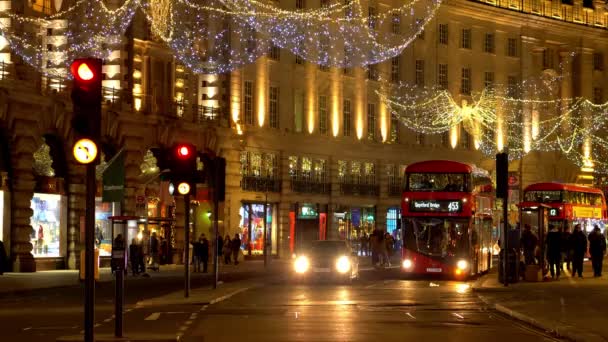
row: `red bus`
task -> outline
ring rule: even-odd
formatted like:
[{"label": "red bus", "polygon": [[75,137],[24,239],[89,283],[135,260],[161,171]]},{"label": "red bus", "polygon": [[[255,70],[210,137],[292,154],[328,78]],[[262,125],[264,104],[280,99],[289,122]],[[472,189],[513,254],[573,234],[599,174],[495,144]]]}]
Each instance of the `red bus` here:
[{"label": "red bus", "polygon": [[537,210],[540,204],[548,205],[548,224],[552,224],[558,228],[567,228],[571,233],[575,224],[581,224],[583,232],[588,233],[592,231],[595,225],[599,226],[604,233],[607,216],[607,210],[606,201],[603,192],[599,189],[579,185],[553,182],[547,182],[545,183],[538,183],[530,185],[524,189],[523,202],[519,204],[522,226],[525,224],[530,224],[534,232],[538,236],[538,227]]},{"label": "red bus", "polygon": [[492,184],[488,173],[464,163],[442,160],[419,162],[408,166],[405,171],[405,187],[402,200],[402,230],[403,238],[402,261],[402,270],[409,274],[434,274],[460,278],[487,271],[491,266],[491,262],[494,197],[492,191]]}]

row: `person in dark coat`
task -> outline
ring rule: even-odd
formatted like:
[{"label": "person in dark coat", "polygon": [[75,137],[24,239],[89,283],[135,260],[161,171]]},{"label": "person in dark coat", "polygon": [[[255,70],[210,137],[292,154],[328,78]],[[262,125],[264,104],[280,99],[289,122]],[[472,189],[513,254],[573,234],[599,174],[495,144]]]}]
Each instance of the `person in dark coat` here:
[{"label": "person in dark coat", "polygon": [[574,232],[570,235],[570,239],[569,243],[570,253],[572,257],[572,274],[573,278],[577,273],[580,279],[582,278],[583,264],[584,257],[587,249],[587,239],[581,229],[581,225],[577,224],[574,228]]},{"label": "person in dark coat", "polygon": [[241,241],[239,235],[237,234],[235,234],[235,236],[231,243],[232,243],[232,250],[234,262],[235,265],[238,265],[238,257],[241,245]]},{"label": "person in dark coat", "polygon": [[561,252],[561,239],[562,241],[561,233],[553,225],[549,225],[549,231],[546,238],[547,255],[550,271],[552,278],[559,280],[560,274]]},{"label": "person in dark coat", "polygon": [[588,238],[589,242],[589,250],[591,258],[594,273],[594,277],[601,277],[602,271],[603,258],[606,251],[606,240],[599,227],[595,224],[594,230],[590,233]]},{"label": "person in dark coat", "polygon": [[195,241],[192,243],[193,247],[193,272],[200,272],[200,265],[202,262],[202,239],[204,235],[200,235],[202,236],[199,239],[199,241]]},{"label": "person in dark coat", "polygon": [[209,251],[209,242],[203,233],[199,241],[200,243],[200,259],[203,264],[203,273],[207,273],[208,271]]},{"label": "person in dark coat", "polygon": [[535,250],[538,243],[538,239],[531,230],[531,226],[529,224],[525,224],[524,231],[521,236],[520,242],[524,252],[524,256],[525,264],[528,265],[536,264],[535,255]]},{"label": "person in dark coat", "polygon": [[159,270],[159,243],[156,232],[153,232],[150,241],[150,255],[152,260],[151,261],[151,266],[150,268],[157,271]]},{"label": "person in dark coat", "polygon": [[[569,272],[571,269],[571,250],[570,241],[571,233],[570,233],[567,225],[566,225],[563,230],[562,235],[562,256],[563,260],[566,264],[566,267]],[[561,268],[562,272],[563,270],[563,264],[560,264]]]},{"label": "person in dark coat", "polygon": [[131,243],[129,247],[129,259],[131,264],[131,268],[133,276],[135,276],[139,274],[139,246],[138,246],[135,238],[133,238]]},{"label": "person in dark coat", "polygon": [[218,234],[217,241],[217,248],[216,252],[219,258],[220,257],[222,256],[223,247],[224,243],[222,236]]},{"label": "person in dark coat", "polygon": [[7,256],[4,244],[0,239],[0,275],[2,275],[7,268]]}]

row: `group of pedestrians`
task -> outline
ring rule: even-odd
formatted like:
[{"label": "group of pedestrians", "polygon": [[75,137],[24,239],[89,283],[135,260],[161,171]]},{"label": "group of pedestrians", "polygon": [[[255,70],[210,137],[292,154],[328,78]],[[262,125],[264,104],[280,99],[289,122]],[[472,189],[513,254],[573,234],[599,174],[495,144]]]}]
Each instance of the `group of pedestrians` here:
[{"label": "group of pedestrians", "polygon": [[[550,273],[552,278],[559,279],[565,261],[567,269],[572,271],[572,276],[577,276],[582,279],[584,257],[588,249],[591,260],[594,273],[594,277],[601,277],[602,271],[603,258],[606,251],[606,239],[597,225],[595,225],[593,231],[586,236],[582,229],[580,224],[576,224],[572,233],[569,232],[567,228],[565,230],[559,229],[553,225],[549,225],[549,231],[544,242],[546,247],[546,255]],[[526,265],[537,264],[536,260],[539,243],[538,239],[531,230],[530,226],[526,224],[521,236],[521,244],[524,254],[524,260]]]},{"label": "group of pedestrians", "polygon": [[391,265],[390,259],[394,252],[394,239],[391,234],[378,229],[375,229],[369,237],[368,242],[371,252],[372,265],[377,266],[386,266],[390,267]]},{"label": "group of pedestrians", "polygon": [[[217,243],[217,250],[218,260],[223,259],[225,264],[231,264],[233,259],[235,266],[239,263],[238,258],[241,245],[241,241],[239,235],[235,234],[234,238],[230,239],[229,234],[224,237],[218,236]],[[210,244],[205,234],[201,234],[198,241],[192,243],[193,247],[193,258],[192,262],[194,266],[194,272],[201,272],[201,262],[203,266],[202,272],[207,274],[210,251]]]}]

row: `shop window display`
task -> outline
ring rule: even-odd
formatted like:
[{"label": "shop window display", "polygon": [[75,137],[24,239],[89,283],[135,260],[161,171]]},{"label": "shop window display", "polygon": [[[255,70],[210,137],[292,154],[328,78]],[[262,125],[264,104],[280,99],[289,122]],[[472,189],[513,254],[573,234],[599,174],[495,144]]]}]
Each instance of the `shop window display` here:
[{"label": "shop window display", "polygon": [[30,237],[33,248],[33,253],[34,257],[56,257],[61,256],[61,234],[62,230],[61,223],[61,214],[62,210],[61,195],[35,193],[31,201],[31,208],[33,212],[30,223],[33,229]]},{"label": "shop window display", "polygon": [[95,245],[99,250],[99,256],[110,256],[112,243],[111,239],[112,229],[111,222],[108,217],[117,215],[120,211],[117,204],[101,202],[101,198],[96,198],[95,219]]},{"label": "shop window display", "polygon": [[[251,204],[247,203],[242,205],[239,211],[240,221],[241,248],[245,255],[263,255],[264,245],[264,223],[263,219],[264,213],[264,204]],[[266,221],[268,232],[268,239],[269,247],[268,252],[275,255],[277,251],[277,224],[275,219],[276,215],[276,205],[272,204],[268,204]]]}]

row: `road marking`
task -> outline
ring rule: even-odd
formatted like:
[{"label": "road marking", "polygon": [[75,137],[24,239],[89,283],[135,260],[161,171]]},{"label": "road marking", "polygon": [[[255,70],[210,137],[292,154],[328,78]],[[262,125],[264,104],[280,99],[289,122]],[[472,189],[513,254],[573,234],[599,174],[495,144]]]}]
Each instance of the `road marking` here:
[{"label": "road marking", "polygon": [[463,319],[465,318],[461,315],[457,313],[453,313],[451,314],[458,318],[462,320]]},{"label": "road marking", "polygon": [[181,326],[178,330],[183,332],[184,331],[188,329],[188,327],[186,326]]},{"label": "road marking", "polygon": [[192,320],[196,319],[196,318],[198,314],[197,313],[193,313],[190,315],[190,319]]},{"label": "road marking", "polygon": [[24,331],[35,330],[52,330],[71,329],[75,329],[79,326],[57,326],[37,327],[30,327],[32,326],[21,329]]},{"label": "road marking", "polygon": [[406,315],[412,319],[417,319],[409,312],[407,312]]},{"label": "road marking", "polygon": [[105,319],[104,322],[107,323],[111,321],[113,319],[111,318],[107,318],[109,319]]},{"label": "road marking", "polygon": [[209,305],[215,304],[219,302],[223,301],[239,293],[249,290],[252,287],[246,287],[227,294],[225,295],[214,299],[209,302]]},{"label": "road marking", "polygon": [[157,312],[153,313],[146,317],[144,320],[150,321],[151,320],[157,320],[160,316],[161,313]]},{"label": "road marking", "polygon": [[98,323],[93,326],[96,328],[102,325],[99,323]]}]

